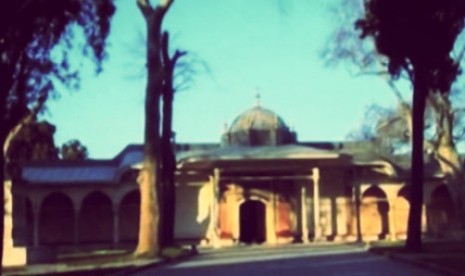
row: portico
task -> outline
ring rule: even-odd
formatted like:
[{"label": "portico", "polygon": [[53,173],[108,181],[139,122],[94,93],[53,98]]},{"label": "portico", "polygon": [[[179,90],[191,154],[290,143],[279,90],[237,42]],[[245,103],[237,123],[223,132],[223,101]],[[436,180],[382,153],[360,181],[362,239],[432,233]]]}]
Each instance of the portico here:
[{"label": "portico", "polygon": [[[192,174],[207,174],[211,191],[209,219],[209,233],[206,238],[213,246],[218,247],[223,244],[263,242],[271,244],[295,242],[307,243],[324,239],[321,228],[320,195],[320,171],[329,168],[338,167],[345,170],[351,162],[349,156],[293,145],[271,146],[222,148],[205,153],[200,156],[190,156],[181,161],[178,167],[179,171]],[[257,220],[263,222],[265,237],[250,240],[243,240],[244,224],[255,224]],[[250,205],[250,211],[256,215],[246,214],[245,208]],[[333,223],[331,220],[325,223]],[[257,210],[261,208],[263,212]]]}]

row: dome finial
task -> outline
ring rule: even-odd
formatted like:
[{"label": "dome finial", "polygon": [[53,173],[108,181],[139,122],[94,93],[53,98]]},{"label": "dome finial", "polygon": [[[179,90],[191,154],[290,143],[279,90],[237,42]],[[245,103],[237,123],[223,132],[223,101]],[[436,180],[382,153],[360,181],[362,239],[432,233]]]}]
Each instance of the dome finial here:
[{"label": "dome finial", "polygon": [[260,106],[260,101],[261,97],[260,93],[260,89],[259,87],[255,87],[255,106],[258,107]]}]

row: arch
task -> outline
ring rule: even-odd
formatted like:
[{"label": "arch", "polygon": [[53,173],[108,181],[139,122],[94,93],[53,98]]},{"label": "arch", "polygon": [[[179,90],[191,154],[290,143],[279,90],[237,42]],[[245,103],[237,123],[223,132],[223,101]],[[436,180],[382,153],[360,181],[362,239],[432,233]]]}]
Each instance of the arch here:
[{"label": "arch", "polygon": [[430,232],[434,235],[439,236],[443,236],[451,226],[452,221],[455,211],[455,210],[450,192],[447,186],[443,184],[435,188],[431,194],[430,203],[428,207],[428,228]]},{"label": "arch", "polygon": [[240,241],[248,244],[253,243],[262,243],[266,241],[266,205],[259,200],[246,200],[240,205],[239,210],[240,224],[239,239]]},{"label": "arch", "polygon": [[85,197],[82,202],[79,217],[79,243],[110,243],[113,239],[113,208],[111,199],[106,195],[99,191],[94,191]]},{"label": "arch", "polygon": [[405,186],[404,185],[399,191],[395,200],[395,218],[396,234],[402,236],[406,235],[408,226],[408,220],[410,207],[410,203],[409,188]]},{"label": "arch", "polygon": [[137,190],[133,190],[125,195],[122,199],[120,204],[118,216],[119,216],[119,233],[120,235],[119,240],[122,242],[136,242],[138,237],[139,226],[140,212],[140,192]]},{"label": "arch", "polygon": [[377,237],[379,239],[384,239],[389,230],[388,219],[389,206],[385,192],[376,186],[372,186],[363,193],[361,203],[360,209],[361,223],[361,229],[362,235],[369,239],[373,237]]},{"label": "arch", "polygon": [[72,201],[68,196],[60,192],[54,192],[46,197],[42,202],[39,217],[39,243],[47,245],[73,244],[75,232],[75,215]]}]

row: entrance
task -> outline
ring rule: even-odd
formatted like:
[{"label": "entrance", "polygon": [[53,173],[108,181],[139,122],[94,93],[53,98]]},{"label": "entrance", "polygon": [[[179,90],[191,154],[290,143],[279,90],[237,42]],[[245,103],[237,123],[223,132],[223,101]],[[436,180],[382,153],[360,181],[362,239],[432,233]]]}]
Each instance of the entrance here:
[{"label": "entrance", "polygon": [[253,243],[262,243],[266,241],[265,211],[265,204],[260,201],[256,200],[246,200],[240,207],[240,236],[239,240],[244,243],[248,244]]}]

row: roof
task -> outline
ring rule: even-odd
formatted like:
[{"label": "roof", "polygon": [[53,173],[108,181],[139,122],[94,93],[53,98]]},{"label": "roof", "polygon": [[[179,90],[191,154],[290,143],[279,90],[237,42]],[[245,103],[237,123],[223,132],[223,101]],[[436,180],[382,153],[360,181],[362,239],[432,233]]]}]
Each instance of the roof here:
[{"label": "roof", "polygon": [[186,152],[178,157],[178,162],[187,162],[201,160],[238,160],[253,159],[257,160],[270,159],[314,159],[337,158],[341,156],[338,152],[323,150],[297,145],[281,145],[279,146],[261,146],[257,147],[235,146],[224,147],[216,149],[198,152]]},{"label": "roof", "polygon": [[78,182],[82,183],[95,182],[113,182],[117,168],[113,166],[76,166],[72,167],[50,166],[36,166],[32,167],[23,167],[22,172],[22,178],[28,182],[45,183],[55,184],[69,182],[77,183]]},{"label": "roof", "polygon": [[258,105],[246,111],[235,118],[228,131],[232,133],[234,132],[247,131],[251,129],[258,130],[283,129],[287,130],[288,128],[283,119],[271,110],[262,107]]},{"label": "roof", "polygon": [[[239,164],[238,161],[259,163],[264,162],[274,162],[273,160],[290,164],[288,161],[302,162],[318,160],[350,160],[351,164],[363,166],[381,165],[393,171],[393,175],[401,177],[408,177],[410,170],[410,155],[384,156],[366,142],[347,143],[329,142],[308,142],[298,144],[271,146],[235,146],[221,147],[217,144],[212,143],[206,144],[178,144],[176,156],[179,168],[185,167],[189,164],[210,164],[229,162],[229,164]],[[129,169],[137,168],[143,160],[143,145],[129,145],[114,158],[107,160],[88,160],[68,161],[64,160],[42,161],[31,161],[22,163],[21,178],[30,183],[47,183],[54,184],[96,182],[116,183],[120,176]],[[442,175],[437,161],[430,157],[426,156],[425,161],[425,168],[426,176],[436,177]]]}]

